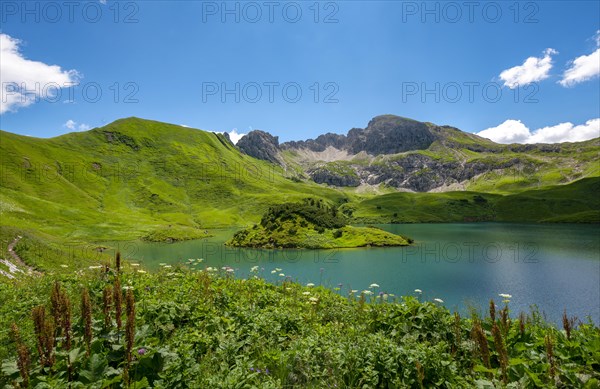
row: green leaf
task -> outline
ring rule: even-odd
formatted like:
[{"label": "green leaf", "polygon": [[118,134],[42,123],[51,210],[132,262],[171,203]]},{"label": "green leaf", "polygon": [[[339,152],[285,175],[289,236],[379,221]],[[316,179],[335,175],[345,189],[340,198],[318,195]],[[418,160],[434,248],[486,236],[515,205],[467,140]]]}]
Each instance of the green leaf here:
[{"label": "green leaf", "polygon": [[98,354],[93,354],[88,361],[86,365],[86,369],[80,372],[80,377],[86,380],[83,382],[91,383],[103,380],[105,374],[107,370],[108,365],[106,359],[102,357]]},{"label": "green leaf", "polygon": [[149,388],[150,386],[147,378],[145,377],[139,381],[132,383],[134,384],[129,387],[133,389],[138,389]]}]

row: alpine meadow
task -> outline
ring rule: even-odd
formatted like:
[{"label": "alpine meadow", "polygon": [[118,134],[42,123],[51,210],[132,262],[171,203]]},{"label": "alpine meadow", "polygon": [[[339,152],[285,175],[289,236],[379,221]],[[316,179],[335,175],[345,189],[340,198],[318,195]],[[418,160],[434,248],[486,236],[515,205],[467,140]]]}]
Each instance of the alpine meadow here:
[{"label": "alpine meadow", "polygon": [[600,35],[599,2],[365,2],[126,1],[94,0],[80,2],[2,1],[0,51],[0,388],[274,388],[600,388]]}]

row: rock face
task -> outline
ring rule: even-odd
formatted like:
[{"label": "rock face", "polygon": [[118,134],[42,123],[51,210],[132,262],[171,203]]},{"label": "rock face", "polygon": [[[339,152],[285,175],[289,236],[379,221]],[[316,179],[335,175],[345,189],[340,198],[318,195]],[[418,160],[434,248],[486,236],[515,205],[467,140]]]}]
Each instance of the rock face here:
[{"label": "rock face", "polygon": [[239,140],[236,146],[244,153],[255,158],[278,164],[282,164],[278,155],[280,150],[278,137],[275,137],[268,133],[260,130],[253,130]]},{"label": "rock face", "polygon": [[393,154],[415,150],[423,150],[428,148],[436,139],[425,123],[420,122],[391,115],[384,115],[376,117],[370,121],[366,129],[354,129],[350,130],[347,137],[348,141],[347,149],[354,154],[364,151],[371,155],[386,154]]},{"label": "rock face", "polygon": [[323,151],[330,146],[340,150],[346,150],[354,155],[363,151],[371,155],[392,154],[414,150],[423,150],[428,148],[436,139],[435,135],[430,131],[428,126],[424,123],[392,115],[382,115],[374,118],[370,121],[366,129],[354,128],[349,131],[347,136],[338,134],[328,133],[307,141],[287,142],[281,145],[283,149],[291,149],[306,148],[312,151],[319,152]]},{"label": "rock face", "polygon": [[[420,192],[438,190],[465,184],[470,180],[485,180],[489,179],[534,177],[548,169],[562,168],[566,171],[572,171],[572,147],[567,144],[522,144],[501,145],[450,126],[439,126],[392,115],[381,115],[372,119],[365,128],[353,128],[345,135],[330,133],[323,134],[314,139],[286,142],[279,146],[278,139],[263,131],[253,131],[239,141],[237,147],[243,152],[256,158],[287,166],[295,165],[315,182],[341,187],[356,187],[362,184],[377,186],[381,185]],[[573,170],[570,179],[566,177],[564,182],[578,178],[577,171]],[[292,153],[281,154],[281,150],[288,150]],[[582,169],[575,165],[575,169]]]}]

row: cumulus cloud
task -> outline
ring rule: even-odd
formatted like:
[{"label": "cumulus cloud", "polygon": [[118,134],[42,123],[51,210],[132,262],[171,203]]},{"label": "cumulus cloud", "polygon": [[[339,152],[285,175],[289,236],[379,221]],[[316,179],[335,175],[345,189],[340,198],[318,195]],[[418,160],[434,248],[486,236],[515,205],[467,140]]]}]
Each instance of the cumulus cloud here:
[{"label": "cumulus cloud", "polygon": [[55,100],[58,89],[72,86],[78,83],[79,76],[76,70],[64,70],[59,66],[46,64],[42,62],[30,60],[24,57],[19,48],[21,41],[6,34],[0,34],[0,71],[2,87],[1,89],[0,114],[17,111],[19,108],[26,107],[42,99]]},{"label": "cumulus cloud", "polygon": [[86,131],[90,129],[90,126],[86,124],[82,123],[78,123],[70,119],[63,126],[68,129],[72,131]]},{"label": "cumulus cloud", "polygon": [[[233,144],[237,144],[237,143],[240,139],[246,135],[246,134],[237,132],[237,128],[234,128],[232,131],[228,132],[227,133],[229,137]],[[219,131],[212,131],[219,134],[223,134],[225,132]]]},{"label": "cumulus cloud", "polygon": [[579,83],[590,80],[600,75],[600,30],[598,30],[594,39],[598,48],[592,53],[588,55],[583,55],[576,58],[569,63],[568,67],[563,74],[562,79],[558,82],[565,87],[571,87]]},{"label": "cumulus cloud", "polygon": [[583,141],[595,138],[600,137],[600,118],[596,118],[587,121],[585,124],[578,125],[568,122],[562,123],[552,126],[545,127],[532,131],[519,120],[510,119],[496,127],[486,129],[476,134],[496,142],[505,144],[512,143],[549,143],[572,142]]},{"label": "cumulus cloud", "polygon": [[543,57],[530,57],[526,59],[522,65],[516,66],[502,71],[499,76],[502,81],[504,81],[504,85],[512,89],[539,81],[543,80],[549,77],[550,70],[552,69],[552,55],[558,54],[558,52],[552,48],[548,48],[543,53]]},{"label": "cumulus cloud", "polygon": [[476,134],[478,135],[498,143],[525,143],[525,142],[531,134],[528,128],[519,120],[514,120],[510,119],[495,127],[486,129]]},{"label": "cumulus cloud", "polygon": [[247,134],[239,133],[238,134],[237,129],[233,129],[232,131],[228,133],[229,136],[232,142],[232,143],[237,144],[237,143],[240,139],[246,135]]}]

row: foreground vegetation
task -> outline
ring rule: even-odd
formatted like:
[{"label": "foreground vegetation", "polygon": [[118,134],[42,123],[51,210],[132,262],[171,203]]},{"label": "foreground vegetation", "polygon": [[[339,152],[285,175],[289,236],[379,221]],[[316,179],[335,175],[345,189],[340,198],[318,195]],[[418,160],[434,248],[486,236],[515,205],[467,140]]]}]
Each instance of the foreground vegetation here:
[{"label": "foreground vegetation", "polygon": [[375,283],[366,291],[331,290],[315,285],[302,286],[286,278],[274,284],[265,281],[261,275],[271,269],[253,268],[247,278],[238,278],[230,268],[193,271],[182,268],[166,268],[156,273],[149,273],[129,265],[119,271],[119,265],[105,266],[65,275],[30,277],[0,284],[0,361],[0,387],[144,388],[279,388],[284,387],[321,388],[326,387],[349,388],[581,387],[598,389],[600,376],[600,329],[591,323],[582,323],[565,316],[562,330],[547,323],[534,311],[527,315],[510,312],[508,299],[497,305],[491,303],[488,317],[462,317],[445,309],[441,301],[424,301],[419,290],[412,296],[400,298],[378,292]]},{"label": "foreground vegetation", "polygon": [[413,240],[372,227],[355,227],[347,225],[348,218],[339,211],[337,207],[329,206],[319,199],[309,198],[300,203],[285,203],[271,207],[262,218],[260,224],[237,232],[226,244],[238,247],[271,248],[308,248],[313,249],[350,248],[370,246],[405,246],[410,244]]}]

